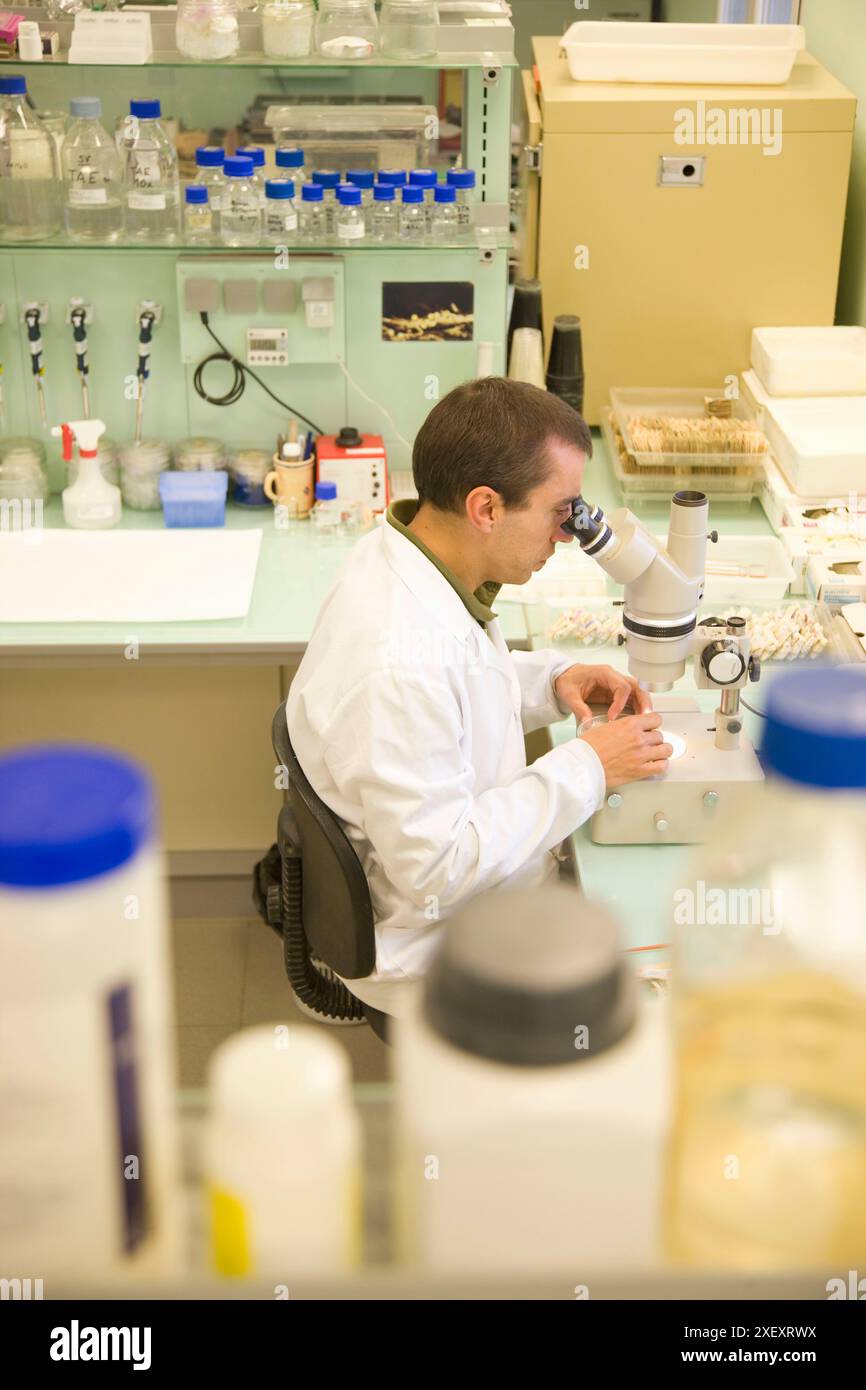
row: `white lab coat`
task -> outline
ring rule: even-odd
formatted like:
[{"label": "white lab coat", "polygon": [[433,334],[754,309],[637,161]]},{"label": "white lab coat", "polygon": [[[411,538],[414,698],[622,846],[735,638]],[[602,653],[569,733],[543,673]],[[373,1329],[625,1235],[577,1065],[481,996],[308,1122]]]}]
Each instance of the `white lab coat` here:
[{"label": "white lab coat", "polygon": [[573,662],[556,651],[508,652],[497,620],[480,627],[454,589],[418,547],[387,522],[356,545],[324,601],[287,700],[287,723],[293,747],[313,788],[342,821],[364,867],[376,915],[376,973],[346,984],[363,1001],[392,1014],[401,1015],[441,939],[441,924],[476,893],[502,885],[536,885],[556,871],[555,847],[601,806],[606,785],[601,761],[590,746],[575,737],[526,766],[524,733],[562,719],[570,712],[555,699],[551,682]]}]

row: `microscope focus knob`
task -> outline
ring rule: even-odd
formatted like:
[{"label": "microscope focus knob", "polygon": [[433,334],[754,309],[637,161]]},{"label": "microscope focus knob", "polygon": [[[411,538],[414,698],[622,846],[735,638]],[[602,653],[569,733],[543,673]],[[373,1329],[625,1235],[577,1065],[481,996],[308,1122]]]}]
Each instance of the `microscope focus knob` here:
[{"label": "microscope focus knob", "polygon": [[715,642],[708,645],[701,654],[701,662],[708,677],[717,685],[730,685],[739,680],[745,671],[745,660],[738,650],[730,648],[721,642]]}]

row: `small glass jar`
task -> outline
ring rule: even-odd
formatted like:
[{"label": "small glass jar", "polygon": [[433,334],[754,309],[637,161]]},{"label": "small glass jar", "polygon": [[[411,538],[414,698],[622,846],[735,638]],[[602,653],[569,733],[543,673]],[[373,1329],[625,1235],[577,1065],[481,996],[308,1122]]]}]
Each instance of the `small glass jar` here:
[{"label": "small glass jar", "polygon": [[458,224],[461,234],[465,235],[471,228],[473,217],[473,209],[476,199],[476,175],[474,169],[450,169],[446,176],[447,184],[455,188],[458,219]]},{"label": "small glass jar", "polygon": [[340,185],[340,176],[338,172],[333,170],[314,170],[311,177],[311,182],[323,188],[323,201],[325,221],[325,233],[327,238],[334,238],[336,231],[337,192]]},{"label": "small glass jar", "polygon": [[263,49],[265,56],[291,58],[308,56],[312,49],[315,14],[313,0],[266,0],[261,9]]},{"label": "small glass jar", "polygon": [[307,182],[303,149],[295,146],[277,147],[274,153],[274,159],[278,177],[289,178],[294,182],[296,190],[296,197],[298,197],[302,186]]},{"label": "small glass jar", "polygon": [[200,61],[215,61],[233,58],[239,50],[239,29],[237,15],[237,0],[178,0],[176,27],[176,44],[179,52],[185,56]]},{"label": "small glass jar", "polygon": [[265,241],[273,245],[283,245],[296,236],[298,225],[298,215],[294,197],[295,189],[292,179],[272,179],[265,182],[265,206],[263,228]]},{"label": "small glass jar", "polygon": [[316,537],[320,539],[336,538],[340,534],[342,518],[341,505],[337,499],[337,485],[330,481],[322,481],[315,484],[315,502],[310,513]]},{"label": "small glass jar", "polygon": [[299,211],[299,226],[298,233],[300,241],[309,244],[317,244],[327,241],[326,229],[327,225],[324,203],[324,191],[321,185],[309,183],[303,186],[301,194],[301,205]]},{"label": "small glass jar", "polygon": [[383,54],[389,57],[411,60],[436,55],[438,47],[438,10],[435,0],[382,0],[380,19],[381,46]]},{"label": "small glass jar", "polygon": [[400,240],[411,243],[420,243],[426,239],[428,229],[424,189],[418,185],[408,184],[401,191],[399,234]]},{"label": "small glass jar", "polygon": [[246,506],[271,506],[264,490],[265,480],[272,467],[272,455],[264,450],[254,449],[242,449],[234,452],[229,462],[229,471],[233,481],[233,501]]},{"label": "small glass jar", "polygon": [[207,186],[197,184],[188,186],[185,192],[184,221],[184,233],[187,244],[209,245],[213,239],[213,222],[211,209],[209,203],[209,191]]},{"label": "small glass jar", "polygon": [[38,439],[26,437],[8,437],[0,441],[0,500],[46,500],[48,495],[48,481],[45,446]]},{"label": "small glass jar", "polygon": [[122,446],[119,452],[120,468],[120,486],[123,504],[135,510],[158,510],[162,507],[159,491],[159,476],[171,467],[171,456],[168,444],[160,440],[145,439],[137,443],[131,442]]},{"label": "small glass jar", "polygon": [[428,232],[431,228],[434,196],[438,181],[436,171],[428,168],[420,168],[408,172],[408,185],[422,188],[424,192],[424,204]]},{"label": "small glass jar", "polygon": [[250,159],[253,165],[253,173],[252,182],[258,192],[261,210],[264,210],[265,191],[264,187],[265,181],[265,167],[266,161],[264,148],[257,145],[246,145],[237,147],[236,156]]},{"label": "small glass jar", "polygon": [[196,159],[197,173],[195,182],[208,188],[208,199],[212,220],[212,227],[215,241],[219,230],[219,224],[222,196],[226,183],[224,172],[225,152],[220,146],[203,146],[196,149]]},{"label": "small glass jar", "polygon": [[342,244],[356,244],[364,239],[366,232],[366,227],[362,201],[362,189],[351,185],[343,185],[338,190],[338,205],[336,219],[337,241]]},{"label": "small glass jar", "polygon": [[177,443],[174,452],[174,466],[179,471],[197,471],[208,472],[223,471],[227,469],[228,463],[225,448],[221,441],[208,437],[192,437]]},{"label": "small glass jar", "polygon": [[431,237],[434,242],[447,243],[454,241],[458,237],[459,223],[456,202],[456,191],[452,186],[440,185],[435,188],[430,227]]},{"label": "small glass jar", "polygon": [[370,234],[371,240],[380,243],[397,242],[399,234],[399,206],[396,200],[394,187],[386,184],[377,184],[374,189],[371,216]]},{"label": "small glass jar", "polygon": [[379,44],[379,30],[374,0],[319,0],[319,10],[316,23],[315,38],[317,52],[323,57],[342,60],[362,60],[372,56],[377,52]]}]

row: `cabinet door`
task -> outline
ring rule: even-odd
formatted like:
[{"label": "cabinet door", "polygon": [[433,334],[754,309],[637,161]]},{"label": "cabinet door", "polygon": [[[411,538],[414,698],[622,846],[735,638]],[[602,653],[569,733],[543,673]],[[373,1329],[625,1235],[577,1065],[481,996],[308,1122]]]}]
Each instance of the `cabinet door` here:
[{"label": "cabinet door", "polygon": [[540,197],[540,179],[538,173],[528,167],[527,146],[540,148],[542,130],[540,106],[537,98],[534,70],[523,70],[521,74],[522,102],[519,109],[520,129],[518,196],[518,273],[520,278],[535,278],[537,273],[538,235]]},{"label": "cabinet door", "polygon": [[[851,146],[849,133],[786,132],[780,154],[766,156],[759,145],[685,147],[666,134],[545,134],[541,195],[539,273],[544,289],[545,328],[548,341],[555,313],[575,313],[582,317],[586,380],[585,418],[597,425],[612,385],[711,386],[749,367],[751,328],[762,325],[833,324]],[[704,155],[704,185],[664,188],[657,183],[660,155]]]}]

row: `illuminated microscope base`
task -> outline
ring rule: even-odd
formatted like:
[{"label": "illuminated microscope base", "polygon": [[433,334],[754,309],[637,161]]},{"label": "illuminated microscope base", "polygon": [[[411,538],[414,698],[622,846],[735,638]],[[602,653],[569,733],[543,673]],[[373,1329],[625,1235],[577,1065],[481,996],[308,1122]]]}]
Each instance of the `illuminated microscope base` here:
[{"label": "illuminated microscope base", "polygon": [[685,739],[685,751],[679,758],[670,760],[667,772],[656,777],[622,786],[607,796],[604,806],[591,820],[591,839],[598,844],[674,844],[703,843],[711,838],[722,817],[735,805],[742,805],[765,779],[752,744],[741,732],[739,749],[724,752],[715,746],[714,712],[702,711],[694,700],[687,701],[692,708],[685,709],[683,696],[671,700],[666,713],[664,696],[654,699],[654,709],[662,714],[664,729]]}]

